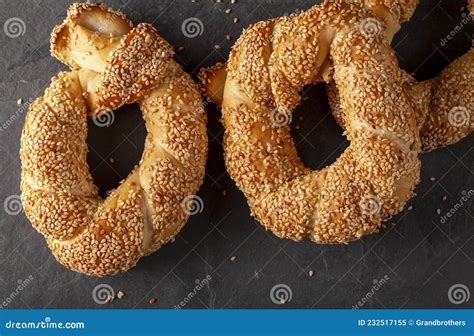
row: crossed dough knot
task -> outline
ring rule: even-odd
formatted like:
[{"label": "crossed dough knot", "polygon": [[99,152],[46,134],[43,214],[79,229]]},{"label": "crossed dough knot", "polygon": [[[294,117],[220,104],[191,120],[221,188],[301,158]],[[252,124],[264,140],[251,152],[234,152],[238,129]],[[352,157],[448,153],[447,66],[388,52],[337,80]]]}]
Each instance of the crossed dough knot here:
[{"label": "crossed dough knot", "polygon": [[[204,91],[214,101],[222,105],[222,118],[225,129],[224,140],[224,154],[228,172],[247,198],[253,216],[267,228],[280,237],[300,240],[307,237],[318,243],[346,243],[378,230],[382,222],[399,212],[414,194],[414,189],[419,180],[420,166],[418,155],[421,150],[420,121],[425,120],[431,93],[422,88],[406,89],[407,74],[400,70],[389,43],[401,23],[409,19],[418,4],[416,0],[329,0],[302,13],[257,23],[245,30],[234,47],[226,65],[218,65],[201,72]],[[299,92],[306,86],[322,80],[335,83],[337,107],[336,115],[351,144],[335,163],[319,171],[312,171],[305,167],[298,156],[289,128],[292,110],[301,102]],[[442,134],[443,145],[455,141]],[[428,148],[438,145],[425,136]],[[471,131],[464,130],[458,134],[457,141]],[[472,92],[472,80],[463,82]],[[375,22],[377,26],[375,30],[367,25]]]},{"label": "crossed dough knot", "polygon": [[[87,3],[72,5],[63,24],[55,27],[51,39],[51,53],[72,69],[53,78],[43,97],[37,99],[31,106],[27,114],[21,140],[22,179],[21,183],[22,197],[25,213],[35,228],[44,235],[56,259],[67,268],[86,274],[98,276],[110,275],[124,271],[135,265],[140,258],[151,253],[174,238],[189,217],[187,203],[203,182],[207,150],[206,116],[197,86],[174,60],[172,47],[159,36],[150,24],[141,24],[134,28],[128,18],[101,5]],[[140,162],[129,175],[105,200],[100,198],[86,161],[87,114],[97,115],[137,101],[142,111],[148,133],[145,142],[145,148]]]}]

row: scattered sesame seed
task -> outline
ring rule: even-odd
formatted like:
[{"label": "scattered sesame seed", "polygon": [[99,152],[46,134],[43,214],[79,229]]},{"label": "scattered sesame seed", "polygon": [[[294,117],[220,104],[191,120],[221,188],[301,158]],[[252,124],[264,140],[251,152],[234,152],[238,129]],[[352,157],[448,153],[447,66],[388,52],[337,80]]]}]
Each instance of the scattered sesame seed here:
[{"label": "scattered sesame seed", "polygon": [[233,21],[234,23],[238,23],[239,21],[239,19],[238,18],[234,18]]},{"label": "scattered sesame seed", "polygon": [[235,261],[236,260],[236,256],[231,256],[230,259],[230,261]]},{"label": "scattered sesame seed", "polygon": [[230,14],[231,13],[231,9],[229,8],[225,10],[226,15],[227,14]]},{"label": "scattered sesame seed", "polygon": [[430,181],[432,182],[436,181],[436,178],[434,177],[430,177]]},{"label": "scattered sesame seed", "polygon": [[122,299],[125,295],[124,292],[120,291],[116,294],[116,296],[118,299]]},{"label": "scattered sesame seed", "polygon": [[156,304],[157,300],[156,298],[153,298],[149,299],[148,303],[151,305],[152,305]]},{"label": "scattered sesame seed", "polygon": [[314,271],[312,270],[311,269],[308,273],[310,277],[313,277],[314,275]]},{"label": "scattered sesame seed", "polygon": [[442,210],[438,208],[436,211],[438,215],[440,215],[442,211],[440,211]]},{"label": "scattered sesame seed", "polygon": [[448,198],[445,194],[442,198],[442,201],[446,201]]}]

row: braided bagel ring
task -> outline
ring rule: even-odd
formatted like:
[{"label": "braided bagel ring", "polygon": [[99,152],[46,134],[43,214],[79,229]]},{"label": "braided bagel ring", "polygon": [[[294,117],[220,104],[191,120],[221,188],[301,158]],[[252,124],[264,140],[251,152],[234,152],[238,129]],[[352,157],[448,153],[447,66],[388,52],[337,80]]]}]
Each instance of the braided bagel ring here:
[{"label": "braided bagel ring", "polygon": [[[225,80],[222,105],[223,113],[225,158],[228,172],[245,195],[255,218],[278,236],[298,240],[308,237],[318,243],[346,243],[378,230],[382,219],[386,219],[400,211],[411,196],[419,178],[420,164],[418,158],[421,146],[413,107],[402,85],[404,77],[385,37],[364,35],[360,29],[361,22],[373,16],[366,7],[355,2],[337,0],[324,3],[298,15],[260,22],[247,29],[234,46],[227,65],[227,73],[218,72],[214,78],[212,70],[201,73],[206,91],[215,91],[221,79]],[[299,91],[307,84],[313,83],[323,72],[329,58],[334,68],[334,79],[339,90],[347,127],[346,134],[351,143],[347,150],[330,166],[315,172],[304,167],[297,154],[288,125],[275,123],[275,115],[288,117],[300,100]]]},{"label": "braided bagel ring", "polygon": [[[456,143],[471,133],[474,129],[474,92],[473,88],[474,78],[474,46],[467,53],[457,59],[442,71],[440,75],[433,79],[421,82],[417,82],[412,76],[406,73],[405,88],[414,104],[418,127],[419,128],[423,151],[429,151]],[[397,21],[397,9],[393,12],[380,10],[381,0],[366,0],[372,10],[380,15],[379,17],[386,25],[385,33],[388,41],[392,41],[394,33],[398,31],[400,26]],[[327,88],[330,106],[334,116],[341,127],[345,128],[343,115],[344,111],[341,107],[337,88],[332,81]],[[406,13],[413,13],[413,2],[407,5]],[[470,0],[469,5],[470,12],[474,13],[474,3]],[[396,0],[385,0],[385,2],[392,2]]]},{"label": "braided bagel ring", "polygon": [[[149,24],[141,24],[134,28],[124,16],[100,4],[72,4],[63,24],[55,27],[51,40],[51,54],[71,67],[74,71],[61,73],[55,77],[43,96],[32,104],[27,114],[21,142],[22,179],[21,183],[22,197],[25,213],[35,228],[44,235],[56,259],[63,265],[72,270],[94,276],[112,275],[133,267],[142,256],[150,254],[174,238],[189,217],[189,210],[182,204],[197,191],[203,180],[207,151],[206,117],[197,85],[192,80],[173,59],[173,50]],[[140,162],[123,182],[104,200],[100,198],[89,172],[86,157],[87,114],[97,114],[139,101],[148,133],[143,154]]]},{"label": "braided bagel ring", "polygon": [[[470,134],[474,129],[474,97],[472,88],[474,81],[474,48],[471,48],[467,53],[460,57],[443,70],[439,76],[433,79],[421,82],[417,82],[412,76],[404,72],[404,87],[414,107],[423,151],[429,151],[456,143]],[[380,25],[380,33],[385,33],[387,41],[391,42],[401,23],[410,19],[419,1],[409,0],[400,4],[398,0],[353,0],[367,6],[377,18],[375,22]],[[222,105],[223,89],[227,74],[225,64],[218,64],[208,69],[202,69],[201,78],[204,83],[204,94],[218,104]],[[340,126],[345,129],[344,110],[341,108],[339,94],[337,87],[332,79],[330,65],[326,64],[321,71],[321,75],[314,82],[323,81],[328,82],[327,91],[332,113]],[[474,12],[474,5],[471,0],[469,4],[471,13]],[[382,22],[385,26],[382,31]]]}]

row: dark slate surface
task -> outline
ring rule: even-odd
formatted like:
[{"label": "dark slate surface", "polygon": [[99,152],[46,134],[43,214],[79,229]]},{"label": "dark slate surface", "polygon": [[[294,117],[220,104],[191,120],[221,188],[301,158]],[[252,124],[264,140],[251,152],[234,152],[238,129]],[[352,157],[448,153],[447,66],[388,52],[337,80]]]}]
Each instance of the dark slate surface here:
[{"label": "dark slate surface", "polygon": [[[376,234],[345,246],[319,246],[307,241],[300,243],[277,239],[251,219],[245,200],[225,171],[222,156],[220,111],[209,105],[209,158],[205,182],[199,193],[204,203],[203,213],[193,216],[174,243],[141,260],[137,267],[122,275],[105,278],[91,278],[64,269],[54,260],[41,235],[34,231],[22,212],[15,216],[14,201],[9,215],[0,207],[0,306],[10,308],[172,308],[186,298],[185,308],[350,308],[367,296],[362,308],[474,308],[474,299],[466,303],[454,304],[449,301],[448,292],[451,287],[474,291],[473,199],[462,202],[463,192],[473,190],[474,144],[472,136],[449,148],[422,155],[422,180],[417,190],[418,196],[410,202],[412,209],[391,220],[392,225]],[[20,134],[23,124],[25,107],[16,105],[20,96],[26,102],[41,95],[52,76],[66,68],[49,55],[49,33],[65,16],[69,1],[22,0],[0,2],[0,23],[4,26],[8,19],[16,17],[24,22],[17,37],[7,37],[5,28],[0,33],[0,123],[0,200],[3,205],[19,194],[20,166],[18,155]],[[240,1],[232,6],[228,0],[218,4],[211,0],[185,1],[111,1],[107,4],[124,11],[134,22],[152,22],[170,43],[186,49],[176,56],[189,72],[196,74],[199,68],[225,60],[231,44],[224,39],[227,33],[234,38],[250,23],[307,8],[319,1]],[[397,36],[394,46],[403,68],[415,73],[419,80],[430,78],[469,48],[472,26],[464,26],[446,45],[440,41],[462,21],[463,0],[424,0],[414,17]],[[103,193],[116,186],[138,161],[142,151],[145,129],[137,106],[130,106],[117,111],[115,121],[110,128],[99,128],[90,123],[90,165],[95,180]],[[330,114],[323,85],[310,88],[305,94],[307,99],[294,117],[293,132],[299,151],[308,166],[317,169],[333,162],[347,144]],[[94,303],[93,292],[97,285],[110,285],[114,292],[123,291],[126,297],[103,305]],[[181,30],[182,21],[190,17],[197,17],[203,22],[204,30],[201,36],[191,39],[184,36]],[[275,305],[270,298],[271,288],[286,285],[292,293],[291,300],[284,305]],[[437,213],[437,208],[444,214],[461,203],[453,217],[444,222]],[[374,282],[385,277],[384,283],[374,287]],[[147,302],[152,298],[158,299],[154,306]],[[226,8],[232,8],[231,14],[225,14]],[[223,46],[220,50],[213,49],[216,44]],[[314,271],[314,277],[307,276],[310,270]],[[235,16],[240,22],[232,23]]]}]

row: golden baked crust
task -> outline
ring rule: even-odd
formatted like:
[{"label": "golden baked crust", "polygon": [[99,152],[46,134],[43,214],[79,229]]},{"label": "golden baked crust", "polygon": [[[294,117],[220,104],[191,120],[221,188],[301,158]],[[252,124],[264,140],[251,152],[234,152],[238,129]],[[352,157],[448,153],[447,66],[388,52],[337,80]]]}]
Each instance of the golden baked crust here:
[{"label": "golden baked crust", "polygon": [[[174,60],[172,48],[157,33],[151,25],[141,24],[134,28],[124,16],[101,5],[86,3],[71,5],[65,22],[54,29],[51,40],[52,54],[75,70],[61,73],[55,77],[43,96],[33,103],[27,114],[21,142],[22,179],[21,183],[22,197],[25,212],[35,228],[44,235],[53,253],[59,262],[70,269],[90,275],[100,276],[109,275],[124,271],[135,265],[141,257],[154,251],[174,238],[190,216],[183,202],[197,191],[203,180],[207,151],[206,117],[197,86]],[[86,161],[87,114],[97,115],[133,102],[139,102],[148,132],[141,161],[124,181],[104,200],[99,197]]]},{"label": "golden baked crust", "polygon": [[[346,243],[378,230],[382,221],[399,212],[411,196],[418,181],[420,165],[418,157],[421,145],[413,106],[403,86],[405,78],[383,34],[368,34],[362,30],[365,21],[375,19],[372,13],[358,1],[338,1],[325,2],[300,14],[257,23],[246,29],[233,48],[226,67],[225,86],[222,103],[225,132],[224,140],[225,158],[228,172],[245,195],[255,218],[278,236],[298,240],[308,237],[318,243]],[[288,125],[292,111],[300,101],[299,91],[306,85],[318,81],[324,72],[334,79],[340,94],[341,107],[344,112],[346,134],[352,145],[332,165],[320,171],[311,171],[303,165],[297,154]],[[211,95],[217,86],[213,82],[215,73],[223,70],[221,66],[201,73],[205,91]]]}]

